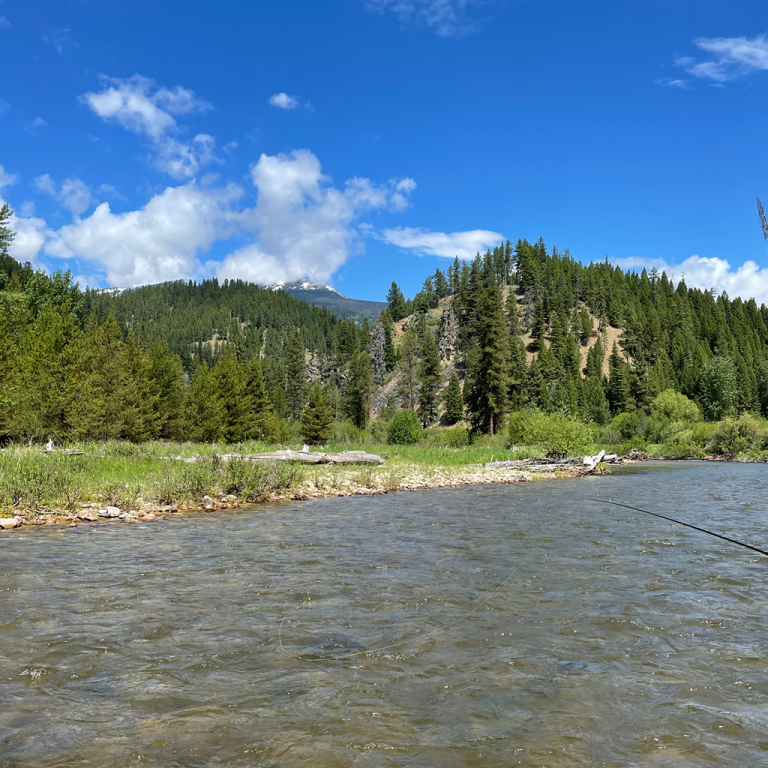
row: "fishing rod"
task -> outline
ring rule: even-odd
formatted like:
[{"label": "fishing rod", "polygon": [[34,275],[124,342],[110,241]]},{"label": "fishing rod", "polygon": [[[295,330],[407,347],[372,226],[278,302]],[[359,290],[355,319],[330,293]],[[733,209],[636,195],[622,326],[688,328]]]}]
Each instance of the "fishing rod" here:
[{"label": "fishing rod", "polygon": [[596,502],[608,504],[636,511],[668,521],[703,533],[753,551],[762,555],[768,558],[768,551],[709,530],[657,513],[646,510],[627,504],[616,502],[609,500],[589,497],[586,499]]}]

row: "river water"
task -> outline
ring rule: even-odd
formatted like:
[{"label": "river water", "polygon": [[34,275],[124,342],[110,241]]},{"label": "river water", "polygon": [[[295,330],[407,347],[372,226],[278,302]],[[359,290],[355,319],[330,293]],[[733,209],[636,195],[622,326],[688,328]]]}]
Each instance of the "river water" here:
[{"label": "river water", "polygon": [[235,512],[170,517],[158,523],[137,525],[107,522],[62,529],[24,529],[0,537],[0,766],[409,766],[762,766],[768,764],[768,559],[680,526],[588,500],[597,496],[640,506],[767,547],[766,465],[692,463],[639,464],[606,477],[500,486],[482,486],[256,507]]}]

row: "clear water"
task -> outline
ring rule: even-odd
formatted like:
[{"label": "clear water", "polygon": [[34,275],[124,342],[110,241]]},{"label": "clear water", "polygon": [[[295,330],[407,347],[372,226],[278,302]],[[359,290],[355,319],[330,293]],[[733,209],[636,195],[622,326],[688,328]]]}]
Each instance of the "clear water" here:
[{"label": "clear water", "polygon": [[98,523],[75,528],[22,530],[0,536],[0,765],[5,766],[563,766],[763,766],[768,761],[768,559],[669,523],[587,500],[594,495],[634,504],[767,546],[766,465],[680,463],[639,465],[614,476],[511,486],[487,486],[265,506],[235,512],[171,517],[156,524]]}]

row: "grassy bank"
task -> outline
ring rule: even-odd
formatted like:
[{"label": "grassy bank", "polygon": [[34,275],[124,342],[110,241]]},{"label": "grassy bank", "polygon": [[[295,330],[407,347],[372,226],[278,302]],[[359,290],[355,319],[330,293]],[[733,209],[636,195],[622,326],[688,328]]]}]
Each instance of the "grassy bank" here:
[{"label": "grassy bank", "polygon": [[[53,513],[59,515],[76,512],[86,502],[98,507],[111,506],[127,511],[161,505],[178,505],[191,508],[267,500],[372,491],[392,491],[404,487],[470,482],[487,462],[534,457],[538,453],[535,448],[505,449],[503,444],[454,448],[419,446],[373,446],[327,445],[324,450],[339,451],[359,448],[385,456],[384,466],[342,467],[308,466],[271,462],[255,464],[237,459],[222,461],[216,454],[248,454],[272,450],[276,447],[256,442],[234,444],[148,443],[139,445],[117,442],[72,444],[69,449],[85,455],[69,455],[58,451],[47,454],[38,447],[9,446],[0,452],[0,515],[9,515],[20,509],[29,514]],[[199,457],[194,463],[183,462],[183,458]]]}]

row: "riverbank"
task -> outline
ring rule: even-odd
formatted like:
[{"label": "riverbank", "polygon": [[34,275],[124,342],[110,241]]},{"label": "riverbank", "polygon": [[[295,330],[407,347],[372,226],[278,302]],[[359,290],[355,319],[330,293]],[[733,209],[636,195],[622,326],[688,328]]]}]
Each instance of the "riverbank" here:
[{"label": "riverbank", "polygon": [[10,448],[0,453],[0,528],[9,530],[26,525],[78,525],[97,521],[148,522],[176,513],[235,509],[244,504],[330,497],[383,495],[388,493],[476,484],[525,482],[580,476],[585,470],[575,464],[553,470],[490,466],[493,462],[528,459],[532,450],[501,451],[494,449],[473,448],[433,450],[384,450],[384,466],[305,466],[280,462],[250,463],[235,456],[225,461],[208,446],[102,444],[79,447],[69,452],[45,452],[32,448]]}]

